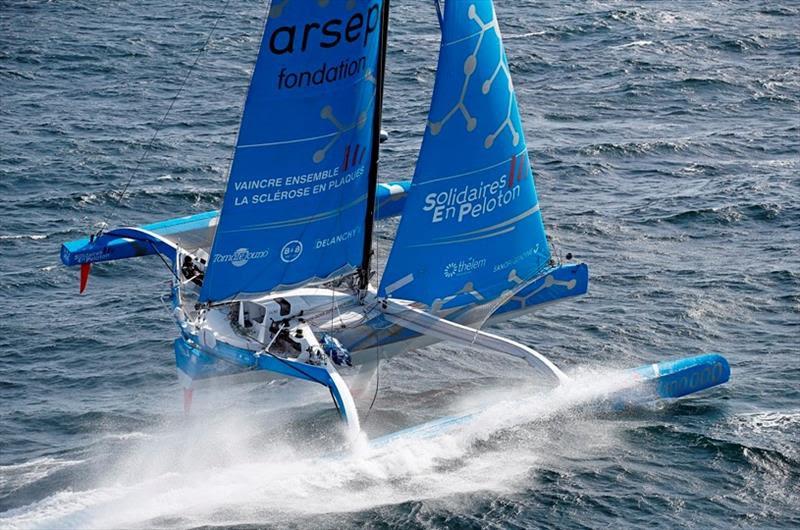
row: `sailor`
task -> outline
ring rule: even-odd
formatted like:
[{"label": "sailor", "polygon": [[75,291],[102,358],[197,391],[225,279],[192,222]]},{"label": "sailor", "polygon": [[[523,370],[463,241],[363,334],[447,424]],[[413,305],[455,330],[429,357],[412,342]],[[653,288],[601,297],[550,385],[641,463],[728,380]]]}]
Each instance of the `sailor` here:
[{"label": "sailor", "polygon": [[328,355],[336,365],[341,366],[345,365],[352,367],[353,365],[351,356],[348,350],[344,348],[340,341],[331,335],[323,334],[322,337],[322,346],[324,353]]},{"label": "sailor", "polygon": [[204,273],[199,268],[192,260],[191,256],[186,255],[181,266],[181,271],[184,277],[199,286],[202,286],[204,277]]}]

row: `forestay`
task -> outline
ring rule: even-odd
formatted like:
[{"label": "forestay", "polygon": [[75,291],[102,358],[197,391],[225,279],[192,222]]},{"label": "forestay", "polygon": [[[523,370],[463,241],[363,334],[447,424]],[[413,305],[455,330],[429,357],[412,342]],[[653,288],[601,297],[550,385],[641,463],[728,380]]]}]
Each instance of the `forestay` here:
[{"label": "forestay", "polygon": [[273,2],[245,105],[224,201],[200,298],[205,302],[239,298],[337,276],[351,271],[362,262],[369,171],[376,98],[376,69],[381,38],[381,2],[374,0],[353,0],[330,2]]},{"label": "forestay", "polygon": [[512,292],[538,275],[548,263],[549,252],[510,74],[492,1],[446,1],[438,66],[429,118],[413,180],[395,242],[380,287],[380,295],[423,302],[434,309],[490,302]]}]

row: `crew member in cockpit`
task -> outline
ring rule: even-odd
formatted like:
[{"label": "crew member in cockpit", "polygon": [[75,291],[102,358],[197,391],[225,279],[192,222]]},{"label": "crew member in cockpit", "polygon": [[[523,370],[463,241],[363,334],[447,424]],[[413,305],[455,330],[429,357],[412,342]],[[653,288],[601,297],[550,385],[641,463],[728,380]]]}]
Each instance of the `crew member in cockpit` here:
[{"label": "crew member in cockpit", "polygon": [[191,256],[186,255],[183,260],[181,271],[184,277],[198,286],[202,286],[204,277],[204,273],[194,262]]}]

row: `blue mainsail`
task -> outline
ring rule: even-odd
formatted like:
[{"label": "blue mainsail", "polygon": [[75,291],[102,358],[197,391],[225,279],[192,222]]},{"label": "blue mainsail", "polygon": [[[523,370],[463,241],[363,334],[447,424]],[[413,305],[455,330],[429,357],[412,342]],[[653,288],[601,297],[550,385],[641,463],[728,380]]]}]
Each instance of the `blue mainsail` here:
[{"label": "blue mainsail", "polygon": [[550,256],[508,65],[492,2],[488,0],[446,1],[438,67],[429,118],[413,180],[396,238],[379,290],[380,295],[422,302],[433,309],[487,303],[511,293],[534,278],[547,266]]},{"label": "blue mainsail", "polygon": [[381,2],[377,0],[354,0],[330,2],[282,1],[273,2],[251,81],[225,195],[200,298],[204,302],[240,298],[349,273],[362,262],[377,83],[376,75],[381,37]]}]

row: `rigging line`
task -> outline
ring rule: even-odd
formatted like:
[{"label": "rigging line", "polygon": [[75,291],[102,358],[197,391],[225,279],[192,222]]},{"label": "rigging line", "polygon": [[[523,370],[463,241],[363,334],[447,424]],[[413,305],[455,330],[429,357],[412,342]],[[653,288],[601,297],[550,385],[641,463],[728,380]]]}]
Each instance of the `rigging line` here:
[{"label": "rigging line", "polygon": [[[335,318],[338,318],[340,327],[342,324],[341,313],[339,305],[336,301],[335,298],[336,293],[335,289],[331,286],[331,319],[329,325],[329,333],[335,337],[334,326]],[[336,317],[334,317],[334,309],[336,312]]]},{"label": "rigging line", "polygon": [[380,255],[380,237],[378,231],[373,231],[373,236],[374,240],[373,247],[375,250],[375,263],[376,283],[380,284],[379,283],[380,278],[382,278],[383,270],[378,276],[378,271],[381,266]]},{"label": "rigging line", "polygon": [[[279,328],[275,333],[270,341],[265,348],[265,351],[268,351],[277,340],[280,334],[286,326],[286,324],[282,324]],[[243,311],[243,304],[240,303],[240,311]],[[266,314],[265,317],[266,319]]]},{"label": "rigging line", "polygon": [[375,389],[372,400],[366,413],[364,419],[364,425],[368,420],[372,410],[377,398],[379,390],[380,380],[380,343],[379,339],[376,333],[376,378]]},{"label": "rigging line", "polygon": [[487,303],[488,304],[492,304],[491,309],[476,327],[472,342],[474,343],[477,339],[480,330],[484,327],[495,311],[501,307],[506,302],[511,299],[514,295],[518,293],[538,279],[549,267],[549,263],[547,262],[539,266],[532,275],[533,279],[524,283],[519,287],[513,291],[512,295],[504,299],[502,297]]},{"label": "rigging line", "polygon": [[[332,286],[331,288],[331,311],[330,309],[332,319],[333,321],[333,314],[335,307],[336,309],[335,300],[335,292]],[[332,334],[333,332],[333,322],[331,321],[329,332]]]},{"label": "rigging line", "polygon": [[443,25],[443,17],[440,2],[439,0],[433,0],[433,2],[435,6],[437,16],[439,23],[440,29],[442,29]]},{"label": "rigging line", "polygon": [[[263,353],[272,357],[292,369],[306,377],[310,380],[318,383],[329,388],[328,384],[284,359],[273,353],[268,351],[268,348],[276,341],[272,340],[268,345],[251,337],[251,340],[265,347]],[[278,334],[285,326],[283,324],[275,335],[276,339]],[[257,360],[256,363],[252,368],[257,369]]]},{"label": "rigging line", "polygon": [[139,168],[149,153],[155,140],[159,133],[166,119],[170,113],[175,103],[180,96],[192,72],[203,54],[207,48],[218,25],[229,5],[231,0],[227,0],[216,19],[206,40],[198,52],[194,60],[186,74],[178,90],[172,99],[166,112],[161,119],[158,124],[144,151],[137,162],[127,182],[118,196],[114,205],[115,208],[119,206],[124,196]]},{"label": "rigging line", "polygon": [[[380,338],[378,334],[381,331],[376,329],[375,340],[376,369],[375,388],[373,397],[364,418],[364,425],[368,420],[376,402],[380,386],[380,354],[381,350],[380,345]],[[375,244],[376,262],[376,272],[380,262],[379,253],[379,239],[377,233],[374,236],[376,240]],[[371,311],[380,302],[378,302],[369,310]]]},{"label": "rigging line", "polygon": [[146,240],[153,250],[155,254],[157,254],[161,260],[167,268],[178,281],[180,284],[182,281],[175,271],[173,267],[169,265],[163,256],[158,250],[153,242],[149,240]]}]

